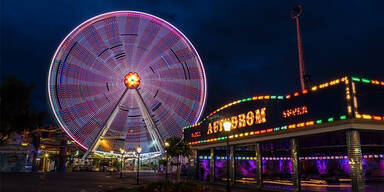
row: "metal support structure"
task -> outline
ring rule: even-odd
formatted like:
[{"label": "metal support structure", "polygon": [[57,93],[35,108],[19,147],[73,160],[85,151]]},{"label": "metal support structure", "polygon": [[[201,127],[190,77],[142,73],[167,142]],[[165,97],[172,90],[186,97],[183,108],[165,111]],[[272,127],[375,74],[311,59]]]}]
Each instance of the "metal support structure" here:
[{"label": "metal support structure", "polygon": [[100,144],[101,138],[106,134],[115,118],[116,118],[117,113],[119,110],[119,106],[125,99],[128,88],[126,88],[122,95],[115,106],[114,109],[109,116],[104,124],[103,128],[100,130],[97,136],[82,158],[82,160],[85,160],[91,152],[92,152],[96,149],[97,149]]},{"label": "metal support structure", "polygon": [[165,170],[166,168],[165,178],[166,182],[168,179],[168,175],[169,161],[169,157],[170,156],[166,155],[166,165]]},{"label": "metal support structure", "polygon": [[120,174],[120,178],[124,177],[123,176],[123,168],[124,158],[122,153],[121,156],[121,165]]},{"label": "metal support structure", "polygon": [[196,151],[193,153],[194,157],[195,170],[195,174],[194,176],[196,180],[200,180],[199,179],[200,172],[199,174],[200,165],[198,155],[199,151],[197,149],[193,151]]},{"label": "metal support structure", "polygon": [[140,164],[140,153],[138,153],[137,169],[137,179],[136,177],[137,181],[136,184],[139,185],[139,178]]},{"label": "metal support structure", "polygon": [[292,166],[292,179],[294,190],[295,191],[301,191],[301,186],[300,169],[299,156],[298,147],[298,143],[297,138],[291,138],[290,141],[291,158]]},{"label": "metal support structure", "polygon": [[256,176],[257,183],[257,187],[259,191],[262,187],[263,185],[262,172],[263,174],[262,169],[262,157],[260,147],[261,144],[260,143],[256,143],[255,148],[256,165],[257,167],[257,178]]},{"label": "metal support structure", "polygon": [[297,35],[298,47],[298,51],[299,67],[300,79],[301,89],[304,90],[306,89],[306,81],[309,81],[309,79],[305,79],[307,75],[306,76],[305,68],[303,52],[302,42],[300,26],[300,21],[299,17],[301,16],[302,12],[302,7],[303,6],[299,5],[295,7],[294,7],[291,12],[291,18],[294,19],[295,19],[296,23]]},{"label": "metal support structure", "polygon": [[365,184],[363,172],[362,167],[362,154],[361,147],[360,138],[358,130],[347,130],[346,133],[346,139],[347,143],[348,155],[350,170],[350,174],[352,186],[352,191],[355,192],[364,192],[365,190]]},{"label": "metal support structure", "polygon": [[138,104],[145,123],[147,129],[150,134],[152,140],[156,142],[155,143],[159,151],[163,154],[165,153],[164,147],[165,147],[164,141],[160,138],[162,138],[158,130],[156,125],[153,120],[149,111],[141,95],[137,89],[133,89],[134,95],[136,100]]},{"label": "metal support structure", "polygon": [[215,155],[215,148],[211,148],[210,151],[210,181],[208,182],[213,183],[214,183],[215,179],[215,157],[214,159]]},{"label": "metal support structure", "polygon": [[230,146],[230,160],[229,158],[230,162],[230,180],[232,186],[235,182],[236,171],[235,166],[234,150],[234,146]]},{"label": "metal support structure", "polygon": [[230,161],[229,146],[229,138],[227,134],[226,141],[226,181],[227,179],[226,184],[227,192],[228,192],[232,191],[230,189]]}]

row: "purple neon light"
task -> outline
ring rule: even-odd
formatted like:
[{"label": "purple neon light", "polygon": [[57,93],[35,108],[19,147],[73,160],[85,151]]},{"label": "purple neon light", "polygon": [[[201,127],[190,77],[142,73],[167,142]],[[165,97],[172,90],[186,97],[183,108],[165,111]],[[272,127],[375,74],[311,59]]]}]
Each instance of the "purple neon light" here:
[{"label": "purple neon light", "polygon": [[198,179],[205,181],[207,180],[210,175],[210,164],[209,160],[201,160],[199,161],[199,165],[200,171],[199,169],[200,174],[199,176],[200,178]]},{"label": "purple neon light", "polygon": [[[197,122],[201,116],[206,100],[207,88],[204,68],[198,53],[188,39],[177,29],[167,22],[157,17],[145,13],[130,11],[119,11],[104,14],[91,18],[78,26],[62,41],[52,59],[48,79],[48,92],[50,104],[55,116],[63,130],[80,146],[85,150],[90,145],[103,125],[125,89],[123,81],[124,75],[130,72],[137,72],[141,78],[139,91],[155,122],[163,139],[173,136],[182,136],[182,127]],[[109,141],[109,148],[101,145],[99,150],[115,150],[121,148],[128,150],[134,149],[138,145],[145,146],[143,152],[151,151],[153,145],[141,116],[138,105],[132,95],[128,93],[128,98],[123,105],[125,110],[121,110],[118,114],[106,136],[125,136],[125,142],[117,141]]]}]

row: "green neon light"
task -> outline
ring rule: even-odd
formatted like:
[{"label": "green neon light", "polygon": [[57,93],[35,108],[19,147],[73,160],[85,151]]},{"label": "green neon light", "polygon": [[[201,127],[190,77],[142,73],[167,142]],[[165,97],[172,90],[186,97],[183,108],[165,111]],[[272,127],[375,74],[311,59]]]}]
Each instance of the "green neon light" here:
[{"label": "green neon light", "polygon": [[360,82],[360,78],[356,77],[351,77],[353,82],[354,81]]},{"label": "green neon light", "polygon": [[247,101],[247,99],[242,99],[241,102],[243,102]]},{"label": "green neon light", "polygon": [[250,97],[246,99],[248,100],[246,101],[251,101],[253,99]]},{"label": "green neon light", "polygon": [[284,96],[279,96],[276,98],[280,99],[284,99]]},{"label": "green neon light", "polygon": [[316,124],[321,124],[322,122],[322,120],[318,120],[317,119]]},{"label": "green neon light", "polygon": [[333,116],[332,118],[331,116],[329,119],[328,117],[328,122],[333,122],[334,120]]},{"label": "green neon light", "polygon": [[339,119],[343,120],[347,119],[347,116],[345,115],[343,115],[339,117],[341,118]]},{"label": "green neon light", "polygon": [[362,78],[362,82],[366,83],[370,83],[370,80],[368,79]]},{"label": "green neon light", "polygon": [[270,96],[271,99],[276,99],[276,96]]}]

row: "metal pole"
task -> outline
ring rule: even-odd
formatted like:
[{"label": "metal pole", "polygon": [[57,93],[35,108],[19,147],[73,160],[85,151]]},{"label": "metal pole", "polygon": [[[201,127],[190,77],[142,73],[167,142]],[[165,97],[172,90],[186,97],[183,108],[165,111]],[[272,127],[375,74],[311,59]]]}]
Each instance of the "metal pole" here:
[{"label": "metal pole", "polygon": [[229,161],[230,163],[229,152],[229,137],[227,134],[226,143],[226,151],[227,163],[226,168],[227,166],[227,192],[230,192],[231,191],[230,186],[230,181],[229,179],[230,175],[229,170],[230,172],[230,165]]},{"label": "metal pole", "polygon": [[302,7],[301,5],[297,5],[299,6],[294,7],[291,12],[291,18],[294,19],[295,19],[296,23],[297,35],[298,47],[299,67],[300,79],[301,89],[304,90],[306,89],[305,80],[304,81],[305,71],[303,53],[302,42],[300,26],[300,22],[299,17],[302,13]]},{"label": "metal pole", "polygon": [[295,191],[301,191],[301,185],[300,170],[299,151],[298,142],[297,138],[291,138],[290,140],[291,150],[290,148],[291,153],[292,171],[292,179],[294,190]]},{"label": "metal pole", "polygon": [[168,167],[169,159],[167,154],[166,159],[166,173],[165,178],[167,182],[168,180]]},{"label": "metal pole", "polygon": [[215,181],[215,157],[214,152],[215,148],[211,148],[210,151],[210,183],[214,183]]},{"label": "metal pole", "polygon": [[140,163],[140,153],[138,153],[138,162],[137,175],[137,185],[139,185],[139,177]]},{"label": "metal pole", "polygon": [[121,155],[121,165],[120,174],[120,178],[124,177],[123,176],[123,155]]},{"label": "metal pole", "polygon": [[257,167],[257,188],[260,190],[261,189],[263,185],[262,172],[262,159],[260,147],[261,144],[260,143],[256,143],[255,150],[256,161]]}]

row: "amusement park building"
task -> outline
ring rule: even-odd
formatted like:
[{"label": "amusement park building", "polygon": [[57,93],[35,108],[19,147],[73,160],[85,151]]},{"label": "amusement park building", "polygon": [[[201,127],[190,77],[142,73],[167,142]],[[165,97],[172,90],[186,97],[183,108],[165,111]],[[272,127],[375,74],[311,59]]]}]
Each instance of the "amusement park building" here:
[{"label": "amusement park building", "polygon": [[[226,150],[229,150],[229,159],[230,163],[229,176],[231,183],[251,183],[261,188],[275,187],[285,189],[298,190],[312,185],[328,187],[335,183],[340,187],[346,187],[356,191],[364,191],[366,181],[384,177],[384,81],[347,76],[311,87],[306,90],[286,95],[262,95],[241,99],[227,104],[209,114],[202,121],[184,128],[184,137],[191,144],[200,179],[215,182],[225,181],[227,177],[226,165],[227,159]],[[224,132],[224,122],[230,122],[232,131]],[[227,138],[230,145],[227,149]]]}]

